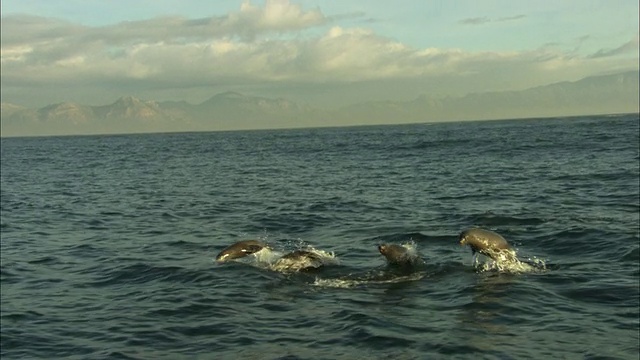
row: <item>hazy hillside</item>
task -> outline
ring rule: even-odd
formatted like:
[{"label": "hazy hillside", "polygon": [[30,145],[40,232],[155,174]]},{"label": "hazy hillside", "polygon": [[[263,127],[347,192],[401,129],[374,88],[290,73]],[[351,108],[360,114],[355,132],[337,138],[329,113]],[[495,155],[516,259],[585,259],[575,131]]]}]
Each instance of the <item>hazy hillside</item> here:
[{"label": "hazy hillside", "polygon": [[590,77],[574,82],[564,82],[518,91],[475,93],[461,97],[433,98],[422,96],[407,102],[390,101],[361,103],[331,111],[316,109],[283,99],[248,96],[232,92],[218,94],[199,104],[192,104],[182,101],[159,102],[142,100],[129,96],[123,97],[108,105],[98,106],[87,106],[68,102],[50,105],[39,109],[28,109],[11,103],[2,103],[0,117],[2,136],[81,134],[145,132],[226,130],[349,125],[514,118],[639,112],[639,71],[632,71],[618,74]]},{"label": "hazy hillside", "polygon": [[574,82],[564,82],[518,91],[475,93],[464,96],[439,99],[422,96],[410,102],[377,102],[358,104],[342,109],[339,114],[342,121],[349,119],[366,119],[371,123],[385,123],[395,120],[408,122],[466,120],[521,118],[526,117],[544,117],[616,113],[630,113],[639,111],[639,71],[633,71],[612,75],[590,77]]},{"label": "hazy hillside", "polygon": [[214,96],[201,104],[191,107],[190,113],[193,119],[197,119],[204,129],[210,129],[211,124],[216,124],[216,128],[221,130],[263,128],[276,127],[276,128],[289,127],[311,126],[308,120],[314,110],[312,109],[284,99],[272,99],[261,97],[252,97],[233,92],[227,92]]}]

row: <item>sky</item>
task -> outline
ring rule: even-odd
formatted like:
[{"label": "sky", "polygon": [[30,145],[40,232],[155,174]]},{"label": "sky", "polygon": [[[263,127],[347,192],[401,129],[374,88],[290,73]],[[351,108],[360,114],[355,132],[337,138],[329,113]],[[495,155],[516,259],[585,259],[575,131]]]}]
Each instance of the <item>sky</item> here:
[{"label": "sky", "polygon": [[91,105],[107,104],[122,96],[130,95],[149,100],[183,100],[196,104],[224,91],[271,97],[282,97],[308,104],[329,107],[373,100],[410,100],[421,95],[441,97],[488,91],[520,90],[562,81],[575,81],[585,77],[639,69],[638,0],[454,0],[399,0],[395,1],[333,0],[198,1],[191,0],[2,0],[0,94],[2,101],[33,107],[68,101]]}]

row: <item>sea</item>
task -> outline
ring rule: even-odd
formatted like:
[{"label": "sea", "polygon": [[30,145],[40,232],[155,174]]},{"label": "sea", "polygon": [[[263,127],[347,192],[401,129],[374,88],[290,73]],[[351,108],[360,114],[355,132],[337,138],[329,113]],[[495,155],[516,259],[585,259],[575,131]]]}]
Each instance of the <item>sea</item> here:
[{"label": "sea", "polygon": [[[638,359],[640,343],[640,122],[638,114],[398,125],[249,131],[9,138],[1,138],[1,310],[0,355],[2,359],[596,359]],[[255,253],[229,261],[216,262],[217,253],[233,243],[253,239],[263,242],[272,257],[304,248],[323,255],[322,267],[285,272]],[[476,226],[503,235],[518,256],[511,264],[502,264],[459,244],[459,232]],[[377,251],[380,244],[402,244],[422,259],[419,266],[397,268]]]}]

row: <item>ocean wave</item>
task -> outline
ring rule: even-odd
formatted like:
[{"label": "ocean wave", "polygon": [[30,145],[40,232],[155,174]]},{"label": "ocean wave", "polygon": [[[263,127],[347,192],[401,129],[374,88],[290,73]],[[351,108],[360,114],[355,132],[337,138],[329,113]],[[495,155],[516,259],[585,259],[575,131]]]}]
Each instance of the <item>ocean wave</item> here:
[{"label": "ocean wave", "polygon": [[[138,359],[224,358],[287,359],[557,358],[588,357],[637,358],[640,257],[638,242],[638,117],[631,117],[450,123],[414,126],[180,134],[2,139],[0,275],[2,286],[1,358]],[[473,224],[502,233],[516,251],[515,259],[486,260],[474,268],[469,250],[459,246],[458,233]],[[403,244],[412,241],[426,264],[413,268],[390,266],[376,247],[381,243]],[[212,257],[230,242],[257,238],[271,246],[271,250],[219,265]],[[283,256],[297,250],[312,251],[324,266],[307,271],[275,266]]]},{"label": "ocean wave", "polygon": [[102,266],[95,267],[81,272],[88,274],[101,274],[93,280],[84,284],[87,287],[94,287],[98,288],[103,287],[143,284],[155,282],[195,283],[202,281],[210,277],[197,270],[193,270],[180,266],[157,266],[146,263],[139,263],[113,268],[106,268]]},{"label": "ocean wave", "polygon": [[480,214],[469,216],[469,224],[475,225],[483,227],[506,226],[517,226],[540,225],[545,224],[549,220],[539,217],[531,217],[513,216],[499,215],[491,213],[484,213]]}]

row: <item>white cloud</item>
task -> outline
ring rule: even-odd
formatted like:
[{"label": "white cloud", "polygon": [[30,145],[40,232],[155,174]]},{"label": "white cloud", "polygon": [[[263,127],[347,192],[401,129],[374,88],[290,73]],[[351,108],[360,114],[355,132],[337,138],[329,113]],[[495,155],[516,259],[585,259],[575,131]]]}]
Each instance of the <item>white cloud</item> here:
[{"label": "white cloud", "polygon": [[639,40],[640,38],[637,34],[633,39],[623,44],[616,48],[612,49],[601,49],[596,52],[589,57],[596,58],[616,56],[624,54],[638,54],[639,46]]},{"label": "white cloud", "polygon": [[92,28],[74,24],[55,19],[30,16],[14,16],[4,17],[2,23],[2,46],[10,46],[27,42],[40,44],[61,39],[81,45],[95,42],[111,46],[118,46],[140,42],[177,41],[188,42],[208,40],[223,37],[235,37],[252,38],[258,35],[273,32],[284,32],[300,30],[320,25],[330,21],[318,10],[305,11],[298,5],[290,3],[286,0],[266,0],[264,7],[254,6],[247,2],[243,3],[239,11],[231,13],[225,16],[196,19],[189,19],[181,17],[162,17],[138,21],[129,21],[107,26]]},{"label": "white cloud", "polygon": [[24,61],[26,56],[33,51],[33,47],[28,45],[16,45],[12,46],[7,46],[2,48],[1,53],[0,61],[5,62],[20,62]]},{"label": "white cloud", "polygon": [[324,15],[318,10],[314,10],[306,12],[298,5],[291,4],[286,0],[266,0],[264,9],[254,6],[249,2],[245,2],[241,5],[240,12],[229,16],[227,26],[234,27],[238,25],[252,27],[257,30],[284,30],[301,29],[312,26],[318,25],[327,21]]},{"label": "white cloud", "polygon": [[[458,88],[457,93],[484,90],[519,89],[561,80],[572,80],[617,67],[624,70],[630,66],[633,59],[610,61],[605,57],[581,58],[550,49],[501,52],[472,52],[461,49],[415,48],[365,29],[334,26],[323,34],[299,36],[300,32],[330,22],[318,9],[307,11],[285,0],[269,0],[262,8],[245,2],[238,11],[225,16],[199,19],[169,17],[123,23],[102,27],[87,27],[51,19],[32,17],[5,17],[2,22],[1,62],[3,87],[60,84],[67,86],[92,84],[94,88],[120,86],[124,83],[140,89],[159,89],[199,87],[224,84],[246,84],[272,86],[334,84],[380,81],[422,81],[422,88],[430,87],[433,78],[439,78],[441,83],[461,84],[460,78],[468,79],[469,85]],[[441,81],[446,76],[451,81]]]},{"label": "white cloud", "polygon": [[519,15],[510,16],[506,17],[502,17],[494,19],[484,16],[485,17],[480,17],[466,18],[458,21],[458,23],[465,25],[481,25],[489,23],[496,23],[512,21],[518,20],[526,18],[526,15],[521,14]]}]

